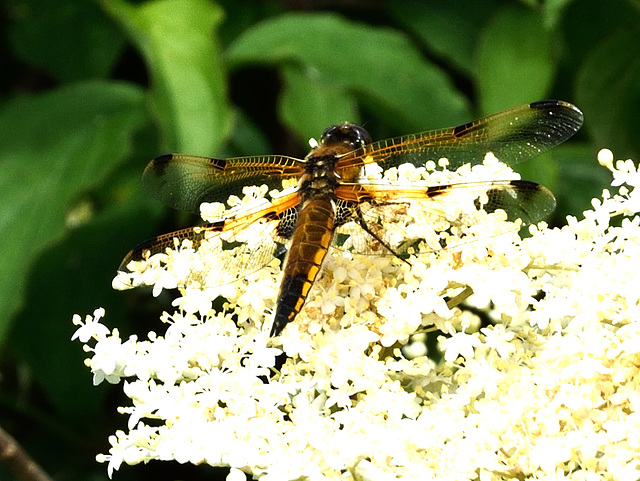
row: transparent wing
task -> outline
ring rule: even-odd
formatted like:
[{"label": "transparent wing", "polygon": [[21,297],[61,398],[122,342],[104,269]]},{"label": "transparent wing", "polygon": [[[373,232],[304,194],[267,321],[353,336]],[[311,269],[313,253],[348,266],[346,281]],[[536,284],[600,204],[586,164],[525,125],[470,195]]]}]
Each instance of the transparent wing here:
[{"label": "transparent wing", "polygon": [[241,197],[243,187],[249,185],[267,185],[270,190],[274,189],[281,190],[283,180],[296,179],[304,172],[304,160],[276,155],[243,157],[220,159],[179,154],[170,154],[158,157],[150,162],[143,173],[142,184],[149,193],[159,200],[176,209],[199,213],[200,204],[204,202],[226,202],[231,195]]},{"label": "transparent wing", "polygon": [[578,108],[567,102],[552,100],[547,100],[521,106],[455,127],[418,133],[372,143],[342,156],[336,165],[338,169],[354,167],[377,162],[384,169],[407,163],[422,166],[429,160],[437,160],[445,156],[449,161],[449,168],[454,170],[466,163],[473,165],[481,163],[488,152],[492,152],[498,159],[511,166],[534,157],[566,140],[578,131],[583,121],[583,114]]},{"label": "transparent wing", "polygon": [[[343,220],[348,220],[336,230],[336,247],[358,254],[400,255],[408,252],[418,254],[453,248],[472,242],[488,239],[518,230],[524,224],[536,223],[546,218],[555,209],[555,199],[552,193],[543,186],[532,182],[519,180],[483,181],[432,186],[420,189],[410,186],[401,187],[395,186],[370,186],[364,195],[364,185],[353,185],[353,198],[339,202]],[[347,186],[340,186],[343,193]]]},{"label": "transparent wing", "polygon": [[122,262],[118,270],[119,288],[130,288],[139,285],[161,284],[167,287],[188,287],[209,288],[231,283],[263,268],[276,257],[286,252],[290,237],[297,220],[299,197],[296,191],[274,203],[268,203],[268,208],[264,208],[263,204],[251,205],[231,216],[207,225],[184,229],[156,237],[144,242],[132,250]]}]

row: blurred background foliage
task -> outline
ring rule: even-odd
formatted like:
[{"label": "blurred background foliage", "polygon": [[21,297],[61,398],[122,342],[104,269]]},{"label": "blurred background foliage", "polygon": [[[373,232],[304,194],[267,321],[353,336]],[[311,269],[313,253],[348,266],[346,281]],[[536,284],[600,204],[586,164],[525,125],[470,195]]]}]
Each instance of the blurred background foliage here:
[{"label": "blurred background foliage", "polygon": [[[92,385],[80,344],[71,342],[73,313],[88,314],[101,305],[107,309],[106,324],[120,329],[123,337],[163,329],[156,319],[168,300],[151,298],[147,292],[113,292],[110,282],[123,255],[139,241],[195,221],[184,214],[170,211],[142,193],[138,180],[146,163],[159,154],[172,151],[217,156],[271,153],[305,156],[309,137],[318,137],[326,126],[345,120],[364,123],[375,139],[463,123],[483,115],[548,97],[572,101],[585,112],[584,129],[570,142],[523,166],[523,177],[546,184],[556,195],[560,204],[552,223],[562,225],[567,214],[579,215],[609,182],[609,174],[595,162],[598,148],[610,147],[617,158],[640,158],[640,3],[632,0],[485,0],[321,1],[149,0],[6,0],[0,8],[3,27],[0,61],[0,328],[0,423],[58,480],[105,479],[107,470],[93,460],[96,453],[108,451],[107,436],[125,424],[114,408],[123,402],[119,389]],[[116,472],[116,479],[211,479],[212,469],[153,463]],[[5,467],[0,467],[0,479],[13,479]]]}]

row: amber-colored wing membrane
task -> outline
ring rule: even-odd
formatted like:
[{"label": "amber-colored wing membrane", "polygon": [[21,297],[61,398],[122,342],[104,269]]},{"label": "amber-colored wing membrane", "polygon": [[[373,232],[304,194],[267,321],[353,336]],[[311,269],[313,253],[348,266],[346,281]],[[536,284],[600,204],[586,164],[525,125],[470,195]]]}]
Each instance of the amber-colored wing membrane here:
[{"label": "amber-colored wing membrane", "polygon": [[449,169],[454,170],[466,163],[473,165],[481,163],[488,152],[492,152],[498,159],[508,165],[514,165],[534,157],[563,142],[576,133],[582,124],[583,118],[581,111],[571,104],[563,101],[547,100],[521,106],[456,127],[425,132],[372,143],[342,156],[336,165],[337,169],[373,163],[377,163],[385,169],[407,163],[422,166],[429,160],[437,160],[445,156],[449,161]]},{"label": "amber-colored wing membrane", "polygon": [[[169,248],[175,251],[184,250],[183,241],[188,240],[196,257],[190,260],[187,270],[178,275],[178,287],[214,287],[236,281],[264,267],[275,257],[285,253],[288,242],[288,233],[293,229],[297,215],[296,207],[300,201],[297,191],[276,200],[245,208],[234,217],[229,217],[214,223],[184,229],[152,238],[140,244],[127,255],[118,269],[120,278],[125,288],[128,283],[126,279],[129,273],[138,270],[129,263],[140,261],[147,261],[157,254],[165,254]],[[158,260],[155,266],[162,265],[163,261]],[[142,269],[147,269],[146,264]]]},{"label": "amber-colored wing membrane", "polygon": [[241,196],[243,186],[267,185],[269,189],[282,190],[282,180],[300,177],[304,170],[304,162],[299,159],[279,155],[255,156],[220,159],[179,154],[168,154],[156,158],[150,162],[143,173],[142,184],[149,193],[159,200],[176,209],[199,213],[200,204],[204,202],[226,202],[231,195]]},{"label": "amber-colored wing membrane", "polygon": [[[517,230],[524,224],[535,223],[545,219],[555,209],[555,198],[547,188],[536,183],[522,180],[502,180],[437,185],[420,188],[374,185],[343,185],[338,188],[338,194],[344,205],[361,210],[352,217],[360,217],[366,228],[365,230],[354,221],[337,228],[336,247],[358,254],[396,255],[404,253],[410,245],[414,254],[428,253],[444,249],[452,249],[468,243],[489,239]],[[375,233],[376,239],[370,233]]]}]

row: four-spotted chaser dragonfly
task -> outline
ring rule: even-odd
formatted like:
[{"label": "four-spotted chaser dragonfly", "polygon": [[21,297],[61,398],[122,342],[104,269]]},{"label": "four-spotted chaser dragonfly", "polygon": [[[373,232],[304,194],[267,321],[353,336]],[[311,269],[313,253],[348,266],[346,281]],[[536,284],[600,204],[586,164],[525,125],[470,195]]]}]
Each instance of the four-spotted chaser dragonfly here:
[{"label": "four-spotted chaser dragonfly", "polygon": [[[160,156],[149,163],[142,177],[143,185],[150,193],[172,207],[198,213],[203,202],[225,202],[233,195],[240,196],[245,185],[263,186],[279,192],[224,215],[215,222],[162,235],[142,243],[127,255],[118,271],[124,278],[135,269],[135,261],[142,262],[156,254],[178,248],[185,239],[195,249],[207,249],[206,255],[220,258],[216,268],[194,269],[181,286],[213,287],[236,281],[264,267],[276,256],[286,255],[271,335],[277,335],[299,314],[320,271],[330,246],[360,254],[392,255],[404,259],[403,253],[432,252],[441,248],[451,248],[444,241],[428,242],[418,234],[409,235],[412,217],[407,214],[408,206],[419,205],[412,215],[429,214],[436,220],[440,215],[436,202],[445,197],[454,203],[471,194],[475,204],[488,212],[503,211],[510,220],[520,219],[525,223],[538,222],[555,208],[555,198],[545,187],[529,181],[492,179],[470,182],[418,183],[369,178],[362,173],[375,164],[386,170],[409,163],[422,168],[430,161],[446,158],[445,168],[453,171],[464,165],[481,165],[489,151],[508,167],[529,159],[569,139],[580,127],[584,117],[579,109],[567,102],[547,100],[521,106],[452,128],[424,132],[372,143],[370,136],[362,127],[347,123],[326,128],[320,141],[304,159],[273,155],[220,159],[178,154]],[[385,222],[404,216],[399,232],[412,239],[395,242],[385,235]]]}]

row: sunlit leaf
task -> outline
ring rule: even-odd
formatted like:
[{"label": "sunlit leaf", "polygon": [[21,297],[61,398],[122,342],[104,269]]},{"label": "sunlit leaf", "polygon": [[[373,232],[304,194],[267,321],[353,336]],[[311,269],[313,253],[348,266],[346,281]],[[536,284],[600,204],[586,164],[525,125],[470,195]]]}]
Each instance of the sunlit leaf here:
[{"label": "sunlit leaf", "polygon": [[214,155],[228,134],[230,123],[227,97],[226,79],[215,31],[222,17],[222,12],[214,3],[204,0],[156,0],[133,6],[121,0],[114,0],[107,3],[109,10],[125,27],[145,58],[151,78],[151,100],[160,125],[166,150],[205,155]]}]

